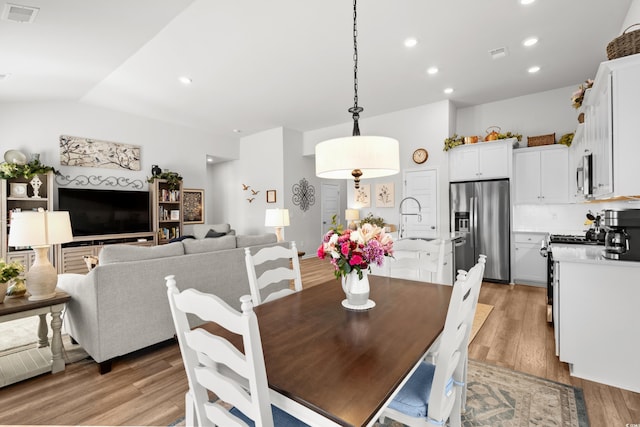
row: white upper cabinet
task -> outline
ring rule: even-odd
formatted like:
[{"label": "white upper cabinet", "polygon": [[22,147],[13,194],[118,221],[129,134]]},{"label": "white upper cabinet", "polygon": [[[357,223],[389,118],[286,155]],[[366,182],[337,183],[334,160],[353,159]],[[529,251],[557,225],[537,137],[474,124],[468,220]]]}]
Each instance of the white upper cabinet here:
[{"label": "white upper cabinet", "polygon": [[450,182],[484,180],[499,178],[510,178],[512,165],[512,159],[511,161],[513,139],[499,141],[483,142],[455,147],[449,151],[449,178]]},{"label": "white upper cabinet", "polygon": [[514,202],[522,204],[555,203],[567,203],[569,198],[568,148],[563,145],[551,145],[539,147],[514,150]]},{"label": "white upper cabinet", "polygon": [[597,73],[593,87],[583,104],[585,114],[584,129],[576,134],[571,150],[572,165],[578,178],[576,187],[572,186],[578,193],[583,180],[578,176],[584,171],[582,159],[584,155],[591,154],[591,194],[578,196],[578,200],[593,198],[600,199],[622,196],[640,196],[640,182],[637,178],[638,159],[640,155],[640,124],[638,104],[640,97],[640,55],[633,55],[601,63]]}]

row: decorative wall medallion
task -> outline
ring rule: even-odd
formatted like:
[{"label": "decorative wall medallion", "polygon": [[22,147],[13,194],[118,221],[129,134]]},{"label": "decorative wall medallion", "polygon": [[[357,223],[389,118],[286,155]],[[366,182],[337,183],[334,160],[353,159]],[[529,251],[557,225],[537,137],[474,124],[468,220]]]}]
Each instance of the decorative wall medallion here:
[{"label": "decorative wall medallion", "polygon": [[395,199],[394,190],[394,183],[386,183],[382,184],[376,184],[375,188],[376,200],[376,207],[394,207],[394,197]]},{"label": "decorative wall medallion", "polygon": [[298,183],[293,185],[292,189],[293,195],[292,200],[295,205],[300,206],[301,211],[307,211],[311,206],[315,204],[315,189],[304,177]]},{"label": "decorative wall medallion", "polygon": [[80,137],[60,135],[60,164],[64,166],[75,166],[94,167],[116,169],[123,169],[137,171],[141,170],[140,161],[140,147],[138,146],[98,140]]},{"label": "decorative wall medallion", "polygon": [[359,204],[359,207],[363,208],[372,206],[371,205],[370,188],[370,184],[361,184],[359,189],[355,189],[355,202]]}]

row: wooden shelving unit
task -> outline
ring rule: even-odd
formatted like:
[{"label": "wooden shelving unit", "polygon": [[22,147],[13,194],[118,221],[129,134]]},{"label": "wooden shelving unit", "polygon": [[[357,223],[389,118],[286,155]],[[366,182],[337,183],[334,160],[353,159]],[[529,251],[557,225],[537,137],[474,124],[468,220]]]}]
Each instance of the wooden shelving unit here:
[{"label": "wooden shelving unit", "polygon": [[[20,178],[4,179],[0,180],[0,257],[9,262],[14,261],[20,261],[24,266],[27,271],[35,258],[35,253],[29,248],[14,248],[8,246],[8,240],[11,218],[11,213],[17,210],[23,211],[31,211],[41,208],[45,210],[53,210],[53,187],[54,177],[53,172],[47,172],[49,173],[37,175],[41,182],[38,193],[40,197],[34,197],[34,190],[30,182],[32,178]],[[26,189],[23,196],[19,197],[11,192],[12,183],[15,191],[17,183],[22,189]],[[53,257],[53,247],[48,255],[52,263],[56,263]]]},{"label": "wooden shelving unit", "polygon": [[172,188],[166,180],[160,179],[155,179],[151,185],[150,192],[152,211],[152,220],[155,244],[166,244],[172,239],[182,236],[183,232],[183,192],[182,181],[176,188]]}]

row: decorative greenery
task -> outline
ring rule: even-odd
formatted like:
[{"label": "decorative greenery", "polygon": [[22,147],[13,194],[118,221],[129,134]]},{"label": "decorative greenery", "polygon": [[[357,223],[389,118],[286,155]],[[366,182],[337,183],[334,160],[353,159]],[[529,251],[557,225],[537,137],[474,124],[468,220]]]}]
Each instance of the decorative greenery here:
[{"label": "decorative greenery", "polygon": [[568,147],[571,146],[573,138],[574,138],[574,133],[568,133],[564,135],[559,139],[558,144],[562,144],[568,146]]},{"label": "decorative greenery", "polygon": [[384,229],[370,223],[362,224],[356,230],[344,229],[342,225],[336,225],[336,216],[334,215],[332,222],[333,227],[326,233],[321,244],[318,249],[317,254],[319,258],[324,259],[328,256],[335,270],[334,275],[339,279],[347,275],[353,271],[357,272],[359,279],[363,278],[363,270],[370,269],[371,264],[382,266],[385,256],[393,256],[393,241],[390,235],[386,234]]},{"label": "decorative greenery", "polygon": [[154,175],[147,180],[148,183],[153,183],[155,179],[161,179],[166,180],[171,190],[174,190],[178,188],[183,179],[181,175],[175,172],[168,171],[155,175]]},{"label": "decorative greenery", "polygon": [[457,146],[465,144],[464,143],[464,137],[462,136],[458,136],[458,135],[454,133],[454,135],[444,140],[444,146],[443,151],[448,151],[448,150]]},{"label": "decorative greenery", "polygon": [[383,228],[385,223],[383,218],[381,217],[375,217],[370,211],[369,214],[363,219],[360,221],[360,225],[368,223],[374,225],[378,227]]},{"label": "decorative greenery", "polygon": [[594,79],[587,79],[584,83],[580,85],[576,91],[571,95],[572,106],[576,109],[580,108],[584,100],[584,96],[586,92],[586,90],[591,88],[594,82]]},{"label": "decorative greenery", "polygon": [[4,259],[0,259],[0,283],[8,282],[13,279],[19,276],[24,270],[24,266],[16,261],[9,263],[5,263]]},{"label": "decorative greenery", "polygon": [[17,178],[26,178],[28,179],[40,174],[45,174],[51,171],[56,172],[53,167],[43,165],[38,159],[34,159],[23,165],[15,163],[7,163],[7,162],[0,164],[0,178],[4,179]]},{"label": "decorative greenery", "polygon": [[[450,149],[464,144],[465,136],[459,136],[455,133],[451,137],[444,139],[444,146],[443,151],[447,151]],[[509,132],[503,133],[498,133],[497,138],[498,140],[502,139],[517,138],[518,141],[521,141],[523,135],[520,134]]]},{"label": "decorative greenery", "polygon": [[499,133],[497,137],[497,139],[501,139],[518,138],[516,139],[520,142],[522,138],[522,136],[523,135],[510,132],[505,132],[507,133]]}]

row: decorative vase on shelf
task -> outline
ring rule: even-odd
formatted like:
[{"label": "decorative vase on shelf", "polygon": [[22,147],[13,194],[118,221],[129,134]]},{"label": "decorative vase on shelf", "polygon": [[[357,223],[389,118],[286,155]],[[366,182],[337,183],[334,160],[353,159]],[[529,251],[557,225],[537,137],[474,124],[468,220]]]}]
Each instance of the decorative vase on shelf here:
[{"label": "decorative vase on shelf", "polygon": [[35,175],[30,182],[31,187],[32,185],[33,190],[33,194],[32,198],[42,198],[39,194],[39,188],[41,187],[42,183],[38,175]]},{"label": "decorative vase on shelf", "polygon": [[341,302],[345,308],[356,310],[364,310],[374,307],[375,303],[369,299],[369,295],[370,289],[367,271],[362,269],[362,280],[358,276],[358,272],[354,270],[342,277],[342,287],[347,298]]},{"label": "decorative vase on shelf", "polygon": [[581,112],[578,116],[578,122],[580,123],[584,123],[584,112]]}]

